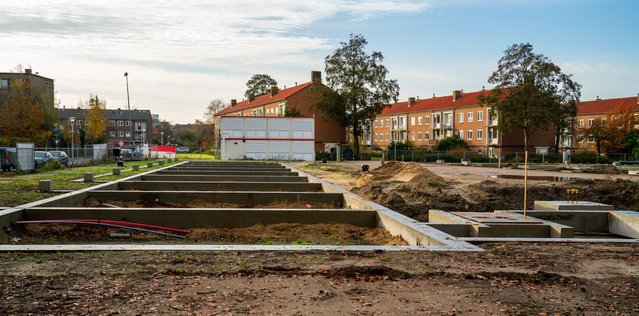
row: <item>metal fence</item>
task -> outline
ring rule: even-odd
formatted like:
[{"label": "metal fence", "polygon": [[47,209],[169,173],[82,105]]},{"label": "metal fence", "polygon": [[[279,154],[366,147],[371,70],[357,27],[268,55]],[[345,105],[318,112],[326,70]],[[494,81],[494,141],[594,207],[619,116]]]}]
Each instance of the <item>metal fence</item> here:
[{"label": "metal fence", "polygon": [[[458,150],[445,152],[441,151],[413,150],[391,150],[374,152],[365,152],[361,154],[361,160],[380,160],[383,154],[385,160],[390,161],[423,162],[432,162],[441,161],[451,163],[459,163],[463,160],[475,163],[495,163],[499,162],[499,158],[494,156],[483,155],[473,151],[466,151]],[[577,164],[581,163],[586,164],[607,164],[619,161],[639,161],[639,153],[607,153],[599,155],[594,152],[572,152],[568,158],[568,162]],[[537,154],[529,152],[529,163],[563,163],[563,156],[561,153]],[[524,152],[503,152],[501,158],[501,163],[524,163]]]}]

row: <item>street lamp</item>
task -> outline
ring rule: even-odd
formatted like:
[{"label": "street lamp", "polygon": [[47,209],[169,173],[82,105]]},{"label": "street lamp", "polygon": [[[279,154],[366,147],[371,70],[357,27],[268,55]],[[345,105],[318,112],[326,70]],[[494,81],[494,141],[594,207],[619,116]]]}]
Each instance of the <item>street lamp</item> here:
[{"label": "street lamp", "polygon": [[72,128],[71,139],[71,158],[73,162],[74,160],[74,127],[75,117],[70,117],[69,120],[71,123]]},{"label": "street lamp", "polygon": [[128,114],[128,118],[130,129],[130,134],[131,144],[132,148],[136,146],[134,146],[133,134],[132,123],[131,119],[130,100],[129,93],[128,76],[128,72],[125,72],[124,74],[126,81],[127,94]]},{"label": "street lamp", "polygon": [[163,147],[164,143],[164,132],[161,132],[161,144]]}]

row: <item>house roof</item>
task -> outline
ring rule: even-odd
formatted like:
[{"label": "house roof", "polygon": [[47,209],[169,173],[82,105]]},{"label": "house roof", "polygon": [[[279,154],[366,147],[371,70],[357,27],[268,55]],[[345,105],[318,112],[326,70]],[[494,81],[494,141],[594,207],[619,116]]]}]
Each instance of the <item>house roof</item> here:
[{"label": "house roof", "polygon": [[[67,119],[71,117],[81,118],[85,118],[89,110],[88,109],[68,108],[58,108],[58,115],[59,119]],[[128,114],[129,110],[113,109],[106,109],[106,115],[108,120],[128,120],[129,118]],[[130,110],[131,114],[131,120],[147,120],[151,115],[150,110]]]},{"label": "house roof", "polygon": [[266,104],[282,100],[284,100],[294,94],[310,86],[313,82],[308,82],[286,89],[282,90],[273,96],[269,93],[259,96],[257,96],[254,100],[250,102],[246,100],[239,102],[234,106],[230,106],[223,109],[216,113],[215,116],[220,116],[234,112]]},{"label": "house roof", "polygon": [[389,106],[384,108],[380,115],[388,115],[402,113],[424,111],[449,108],[454,108],[477,105],[479,104],[478,97],[480,95],[489,93],[489,90],[484,90],[480,91],[462,93],[461,97],[454,101],[453,100],[453,94],[445,96],[416,100],[409,108],[408,101],[395,103]]},{"label": "house roof", "polygon": [[632,96],[634,97],[616,98],[599,100],[583,101],[578,104],[578,115],[582,115],[604,113],[613,112],[620,109],[631,109],[634,111],[639,111],[639,97]]}]

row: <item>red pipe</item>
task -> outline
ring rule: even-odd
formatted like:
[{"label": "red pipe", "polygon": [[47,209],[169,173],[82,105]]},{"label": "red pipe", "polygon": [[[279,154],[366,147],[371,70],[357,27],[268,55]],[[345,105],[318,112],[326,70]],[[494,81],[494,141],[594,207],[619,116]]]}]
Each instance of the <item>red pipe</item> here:
[{"label": "red pipe", "polygon": [[101,223],[117,225],[129,227],[135,227],[139,228],[160,230],[182,234],[187,234],[192,232],[190,230],[186,230],[160,226],[131,222],[109,220],[91,219],[60,219],[56,220],[43,220],[21,221],[17,221],[14,223],[21,224],[53,223],[85,222],[90,223]]}]

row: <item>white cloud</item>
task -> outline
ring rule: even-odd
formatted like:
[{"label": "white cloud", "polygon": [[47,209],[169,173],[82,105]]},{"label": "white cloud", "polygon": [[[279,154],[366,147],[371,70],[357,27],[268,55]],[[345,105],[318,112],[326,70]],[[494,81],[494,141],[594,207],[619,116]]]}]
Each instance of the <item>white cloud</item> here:
[{"label": "white cloud", "polygon": [[319,0],[303,1],[295,0],[253,1],[245,0],[197,1],[131,1],[121,0],[99,1],[72,0],[64,1],[26,1],[4,0],[0,5],[0,47],[12,47],[0,50],[0,71],[7,71],[18,63],[30,64],[43,75],[56,79],[56,89],[64,105],[74,106],[80,98],[86,99],[90,92],[104,95],[111,106],[122,106],[122,73],[127,70],[136,84],[132,88],[132,103],[147,106],[165,117],[178,122],[187,122],[199,117],[209,99],[220,97],[227,99],[233,97],[240,98],[246,81],[251,74],[271,71],[271,75],[279,79],[282,85],[307,80],[307,73],[322,65],[321,57],[333,48],[335,40],[318,35],[313,28],[320,22],[330,19],[358,20],[369,19],[385,15],[418,13],[429,7],[428,1],[388,0]]}]

